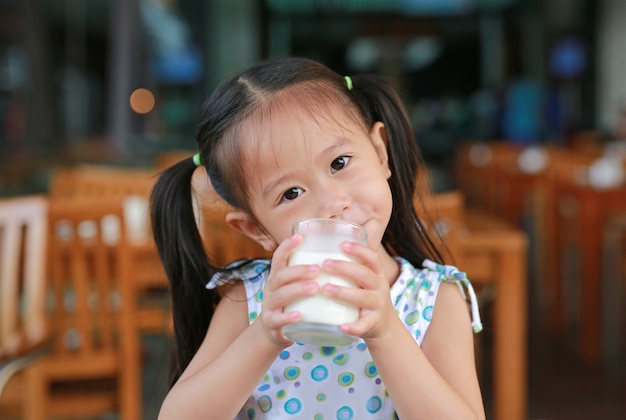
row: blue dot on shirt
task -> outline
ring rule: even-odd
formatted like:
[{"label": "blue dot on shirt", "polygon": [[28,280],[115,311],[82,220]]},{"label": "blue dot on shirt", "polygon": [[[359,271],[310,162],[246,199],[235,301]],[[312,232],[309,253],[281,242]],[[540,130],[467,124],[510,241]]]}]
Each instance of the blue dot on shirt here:
[{"label": "blue dot on shirt", "polygon": [[311,370],[311,375],[312,379],[318,382],[325,380],[328,376],[328,370],[325,366],[321,365],[318,365]]},{"label": "blue dot on shirt", "polygon": [[298,378],[300,374],[300,369],[297,367],[289,367],[285,369],[284,373],[284,377],[288,380],[294,380]]},{"label": "blue dot on shirt", "polygon": [[296,414],[300,412],[302,408],[302,404],[300,400],[296,398],[293,398],[285,402],[284,407],[286,413],[291,414]]},{"label": "blue dot on shirt", "polygon": [[333,359],[333,362],[338,365],[342,365],[346,364],[349,358],[348,354],[346,353],[344,353],[337,356]]},{"label": "blue dot on shirt", "polygon": [[433,320],[432,319],[433,306],[431,305],[429,306],[427,306],[423,311],[423,316],[425,320],[429,321]]},{"label": "blue dot on shirt", "polygon": [[346,372],[339,375],[338,380],[339,384],[343,386],[347,386],[351,385],[354,381],[354,374],[353,374],[349,372]]},{"label": "blue dot on shirt", "polygon": [[342,406],[337,412],[337,420],[349,420],[353,419],[354,415],[353,409],[347,406]]},{"label": "blue dot on shirt", "polygon": [[369,378],[375,377],[378,373],[377,368],[374,362],[373,361],[367,363],[364,369],[366,376],[371,377]]},{"label": "blue dot on shirt", "polygon": [[258,399],[258,403],[260,408],[263,413],[266,413],[270,411],[272,407],[272,400],[267,396],[263,396]]},{"label": "blue dot on shirt", "polygon": [[374,396],[369,399],[367,403],[366,408],[369,413],[374,413],[378,412],[381,408],[382,406],[382,402],[381,398],[377,396]]},{"label": "blue dot on shirt", "polygon": [[336,348],[331,346],[322,346],[320,350],[322,355],[327,356],[331,356],[336,353]]}]

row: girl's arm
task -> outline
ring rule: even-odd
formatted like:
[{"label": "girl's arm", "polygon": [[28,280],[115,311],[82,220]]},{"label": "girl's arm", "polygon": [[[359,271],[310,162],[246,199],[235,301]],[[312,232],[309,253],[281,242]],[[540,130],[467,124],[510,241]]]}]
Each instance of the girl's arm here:
[{"label": "girl's arm", "polygon": [[465,419],[485,419],[483,403],[475,367],[473,333],[466,303],[455,285],[443,283],[440,287],[434,309],[432,321],[420,348],[400,321],[392,323],[386,335],[367,341],[368,347],[370,351],[401,419],[430,419],[434,418]]},{"label": "girl's arm", "polygon": [[457,287],[446,283],[440,285],[432,320],[421,349],[398,317],[389,297],[390,276],[382,269],[381,259],[388,263],[391,257],[385,253],[381,256],[377,252],[357,244],[344,244],[344,252],[361,260],[363,264],[340,261],[325,261],[324,268],[332,273],[353,279],[359,285],[360,289],[326,286],[322,289],[331,296],[361,307],[360,319],[354,323],[342,325],[342,330],[346,333],[363,337],[393,402],[399,417],[403,419],[484,419],[485,415],[475,367],[473,340],[473,333],[466,303]]},{"label": "girl's arm", "polygon": [[293,343],[282,336],[281,331],[284,325],[299,322],[301,315],[297,313],[283,313],[283,307],[294,299],[315,294],[319,289],[313,279],[319,274],[319,267],[302,265],[287,268],[287,258],[290,251],[300,243],[300,237],[285,240],[274,253],[272,268],[264,288],[263,308],[259,317],[252,325],[248,324],[247,298],[243,284],[237,284],[221,300],[217,307],[202,345],[164,400],[159,415],[159,419],[199,419],[214,418],[225,419],[234,418],[272,363],[284,348]]},{"label": "girl's arm", "polygon": [[168,393],[160,409],[159,419],[200,419],[213,418],[230,419],[234,418],[264,374],[273,361],[283,348],[271,341],[263,331],[260,323],[255,323],[248,327],[246,298],[244,287],[239,285],[229,291],[229,297],[222,298],[214,314],[211,325],[201,346],[179,379]]}]

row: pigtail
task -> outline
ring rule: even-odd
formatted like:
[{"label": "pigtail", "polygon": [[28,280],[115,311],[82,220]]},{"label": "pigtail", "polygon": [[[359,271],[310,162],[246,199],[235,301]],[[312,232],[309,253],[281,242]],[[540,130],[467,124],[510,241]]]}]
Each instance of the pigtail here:
[{"label": "pigtail", "polygon": [[354,75],[352,93],[370,124],[380,120],[385,124],[388,143],[387,147],[390,167],[392,175],[389,181],[392,194],[394,208],[383,242],[388,251],[404,257],[416,266],[421,266],[423,260],[427,258],[439,262],[443,262],[441,255],[416,213],[413,198],[423,192],[416,188],[419,173],[425,165],[417,145],[410,122],[402,101],[389,81],[379,75]]},{"label": "pigtail", "polygon": [[200,346],[203,341],[216,305],[219,300],[217,292],[205,288],[205,284],[219,270],[210,264],[205,253],[201,237],[196,224],[193,210],[191,190],[191,179],[196,166],[191,157],[174,165],[162,173],[151,194],[151,215],[153,236],[170,285],[170,289],[175,338],[171,357],[169,387],[173,386]]}]

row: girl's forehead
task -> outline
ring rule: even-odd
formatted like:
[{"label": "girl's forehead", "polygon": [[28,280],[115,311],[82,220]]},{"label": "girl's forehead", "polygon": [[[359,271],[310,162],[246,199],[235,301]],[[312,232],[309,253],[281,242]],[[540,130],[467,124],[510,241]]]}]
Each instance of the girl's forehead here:
[{"label": "girl's forehead", "polygon": [[330,139],[340,139],[349,138],[367,133],[365,128],[355,115],[335,105],[313,107],[300,105],[291,100],[290,103],[279,103],[254,113],[242,124],[240,142],[241,152],[244,159],[258,157],[267,153],[274,153],[288,149],[294,149],[309,148],[317,143],[322,143]]}]

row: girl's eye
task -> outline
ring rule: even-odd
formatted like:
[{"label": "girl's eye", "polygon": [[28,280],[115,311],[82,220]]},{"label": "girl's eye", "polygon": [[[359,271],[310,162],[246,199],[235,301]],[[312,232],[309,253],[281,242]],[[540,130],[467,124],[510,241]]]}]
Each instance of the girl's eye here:
[{"label": "girl's eye", "polygon": [[288,201],[296,199],[303,191],[301,188],[296,187],[292,187],[283,193],[282,198],[284,200],[288,200]]},{"label": "girl's eye", "polygon": [[338,171],[342,169],[347,165],[350,158],[349,156],[343,156],[336,158],[331,164],[331,173],[337,172]]}]

